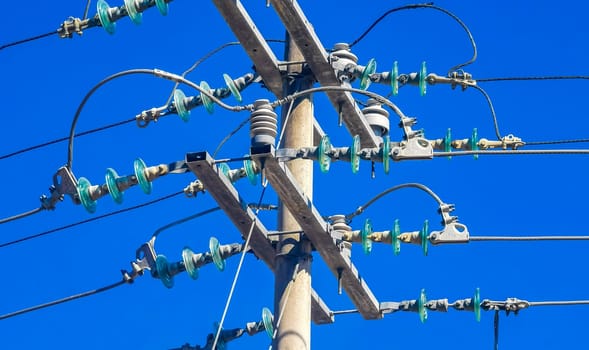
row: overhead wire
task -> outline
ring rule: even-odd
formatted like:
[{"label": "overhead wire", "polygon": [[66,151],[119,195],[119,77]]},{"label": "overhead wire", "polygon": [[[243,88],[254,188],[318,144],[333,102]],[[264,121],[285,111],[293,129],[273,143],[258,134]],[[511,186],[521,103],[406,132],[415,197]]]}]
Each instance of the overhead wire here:
[{"label": "overhead wire", "polygon": [[428,187],[422,184],[418,183],[407,183],[393,186],[383,191],[369,200],[369,201],[364,204],[360,206],[354,211],[346,215],[346,220],[351,221],[355,217],[359,215],[364,212],[367,208],[380,199],[386,195],[392,192],[405,188],[416,188],[421,190],[429,194],[440,206],[444,203],[439,196]]},{"label": "overhead wire", "polygon": [[551,150],[481,150],[475,151],[471,150],[465,151],[443,152],[434,152],[433,157],[463,156],[470,155],[538,155],[563,155],[567,154],[570,155],[574,155],[589,154],[589,149],[553,149]]},{"label": "overhead wire", "polygon": [[[49,141],[12,152],[4,155],[0,156],[0,160],[7,159],[15,156],[21,154],[25,153],[48,146],[62,142],[67,141],[70,137],[63,137]],[[79,137],[84,136],[95,133],[126,124],[133,122],[137,119],[134,118],[114,123],[103,126],[85,131],[75,134],[74,137]]]},{"label": "overhead wire", "polygon": [[212,349],[216,349],[219,338],[228,310],[230,304],[232,299],[236,284],[242,268],[245,256],[248,250],[249,243],[258,217],[257,216],[259,212],[259,208],[263,200],[264,195],[268,184],[263,184],[263,186],[258,203],[258,209],[256,209],[255,214],[253,219],[248,233],[246,239],[234,277],[226,302],[219,325],[215,333],[215,337],[213,342]]},{"label": "overhead wire", "polygon": [[52,30],[54,31],[44,33],[42,34],[31,37],[25,39],[19,40],[5,44],[1,46],[0,45],[0,50],[6,49],[6,48],[19,45],[33,41],[57,34],[58,34],[58,30]]},{"label": "overhead wire", "polygon": [[350,49],[358,43],[376,27],[376,25],[386,18],[389,15],[396,12],[404,10],[421,9],[428,8],[442,12],[454,19],[464,30],[468,36],[470,42],[473,50],[473,56],[467,61],[457,65],[449,69],[448,74],[475,62],[477,55],[477,49],[475,41],[470,30],[460,18],[451,12],[443,8],[434,5],[433,2],[418,4],[412,4],[399,7],[388,10],[379,17],[356,39],[349,44]]},{"label": "overhead wire", "polygon": [[0,320],[7,319],[16,316],[45,308],[64,303],[89,296],[101,293],[117,287],[127,283],[124,279],[115,283],[107,285],[103,287],[91,290],[60,299],[46,303],[23,309],[17,311],[2,315],[0,315]]},{"label": "overhead wire", "polygon": [[82,20],[83,20],[87,19],[91,3],[92,0],[87,0],[83,16]]},{"label": "overhead wire", "polygon": [[476,82],[488,82],[511,81],[521,81],[554,80],[589,80],[589,76],[583,75],[572,75],[568,76],[533,76],[521,77],[523,76],[517,77],[498,77],[484,78],[476,79]]},{"label": "overhead wire", "polygon": [[152,75],[156,77],[183,83],[195,89],[210,98],[214,103],[227,110],[235,112],[239,112],[252,107],[250,106],[231,106],[225,103],[212,94],[193,82],[178,75],[157,69],[130,69],[113,74],[97,83],[85,96],[77,109],[71,124],[70,133],[68,141],[68,154],[66,167],[71,170],[73,161],[73,142],[75,134],[75,128],[82,110],[88,100],[96,90],[108,82],[123,76],[139,74]]},{"label": "overhead wire", "polygon": [[553,241],[557,240],[568,241],[585,240],[589,240],[589,236],[470,236],[468,241]]},{"label": "overhead wire", "polygon": [[0,220],[0,224],[2,224],[19,219],[21,219],[37,213],[45,209],[41,205],[41,207],[25,212],[9,217],[1,219]]},{"label": "overhead wire", "polygon": [[147,206],[169,199],[184,193],[182,190],[178,192],[172,193],[165,196],[124,209],[118,210],[98,216],[87,219],[45,231],[32,235],[28,236],[4,243],[0,243],[0,248],[2,248],[34,239],[55,233],[61,231],[74,227],[109,217],[127,212]]},{"label": "overhead wire", "polygon": [[484,89],[477,85],[471,85],[471,87],[479,91],[485,98],[490,109],[493,121],[496,136],[498,140],[502,140],[501,133],[500,134],[497,118],[496,113],[493,106],[492,101],[490,97]]}]

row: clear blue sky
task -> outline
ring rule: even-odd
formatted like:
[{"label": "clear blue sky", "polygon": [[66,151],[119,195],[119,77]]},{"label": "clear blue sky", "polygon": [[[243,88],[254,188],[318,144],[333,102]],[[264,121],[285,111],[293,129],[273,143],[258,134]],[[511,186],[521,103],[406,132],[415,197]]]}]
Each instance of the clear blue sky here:
[{"label": "clear blue sky", "polygon": [[[67,135],[75,110],[89,89],[106,76],[129,68],[157,68],[180,74],[205,53],[235,38],[211,2],[178,0],[171,3],[167,18],[153,9],[146,12],[139,28],[127,18],[118,21],[115,36],[97,27],[69,40],[53,37],[0,51],[3,111],[0,155]],[[445,202],[455,204],[460,221],[468,226],[471,235],[582,235],[586,232],[587,156],[472,156],[394,163],[387,177],[377,163],[377,179],[370,179],[370,163],[362,162],[359,174],[353,175],[348,163],[333,163],[328,175],[316,170],[314,203],[323,216],[349,212],[386,188],[405,182],[420,182],[432,188]],[[203,345],[213,323],[220,319],[238,261],[238,257],[230,259],[223,274],[210,265],[203,268],[197,281],[181,273],[170,290],[147,274],[130,284],[99,295],[0,321],[0,349],[58,348],[63,349],[169,349],[186,343]],[[424,287],[430,299],[468,299],[478,286],[484,299],[503,300],[510,296],[531,301],[588,299],[585,265],[586,243],[475,243],[430,247],[429,257],[422,256],[419,247],[403,245],[400,256],[393,256],[390,245],[375,246],[371,255],[364,255],[361,246],[354,246],[353,261],[380,302],[415,299]],[[4,276],[0,291],[0,315],[119,281],[121,269],[129,269],[137,248],[161,226],[217,205],[208,193],[191,199],[180,196],[151,206],[1,249]],[[587,75],[587,5],[581,1],[561,3],[542,1],[454,2],[442,1],[435,3],[457,14],[470,28],[480,51],[476,63],[464,68],[476,78],[551,75]],[[187,152],[207,150],[212,153],[221,139],[246,117],[217,108],[214,115],[195,109],[189,124],[172,115],[139,130],[133,123],[75,140],[73,169],[76,176],[103,184],[105,168],[112,167],[122,175],[131,174],[135,157],[142,157],[148,165],[182,160]],[[378,321],[365,321],[358,315],[337,316],[333,325],[312,326],[312,348],[398,348],[491,349],[493,342],[493,313],[488,311],[477,324],[472,313],[451,311],[445,314],[432,312],[424,325],[414,313],[391,314]],[[396,59],[402,73],[416,72],[423,60],[431,71],[443,76],[450,67],[467,60],[473,54],[466,35],[451,18],[432,10],[412,10],[391,15],[353,49],[362,64],[375,57],[379,71],[388,71]],[[480,83],[493,99],[501,131],[531,141],[587,138],[586,81]],[[455,138],[467,138],[476,126],[480,137],[495,137],[489,108],[480,92],[431,85],[423,98],[415,87],[404,87],[393,100],[407,115],[418,117],[429,139],[441,138],[449,126]],[[585,341],[586,306],[526,309],[517,316],[501,317],[500,349],[580,348]],[[3,185],[0,218],[36,208],[57,169],[66,163],[66,142],[0,161]],[[91,98],[80,116],[78,132],[131,118],[141,111],[164,103],[173,84],[149,76],[130,76],[108,83]],[[0,226],[0,243],[128,207],[181,190],[196,177],[185,173],[156,180],[150,197],[135,187],[127,191],[122,206],[107,197],[99,200],[96,214],[89,214],[67,198],[54,210]],[[354,40],[383,11],[407,3],[370,0],[362,2],[342,1],[300,2],[325,47]],[[85,0],[12,2],[0,13],[0,44],[53,30],[69,16],[82,16]],[[398,217],[403,231],[417,230],[427,218],[432,229],[440,229],[436,203],[420,191],[408,189],[387,196],[353,221],[353,229],[359,229],[365,218],[371,218],[376,230],[387,230]],[[273,305],[274,276],[263,263],[247,255],[225,323],[227,329],[260,319],[262,307]],[[210,235],[225,243],[241,242],[240,235],[221,211],[163,232],[155,249],[173,261],[178,261],[185,245],[198,252],[207,250]],[[251,71],[252,64],[241,47],[231,47],[211,58],[188,77],[197,82],[205,80],[213,87],[223,86],[222,72],[235,77]],[[337,295],[337,283],[317,254],[313,266],[313,285],[333,311],[354,308],[347,295]],[[315,115],[335,146],[348,146],[352,137],[337,125],[337,115],[324,96],[316,95]],[[274,11],[259,0],[244,4],[266,38],[281,39],[285,33]],[[248,152],[249,138],[246,127],[220,151],[219,157],[238,157]],[[231,342],[229,348],[267,348],[269,341],[264,333]],[[235,184],[246,201],[257,202],[261,189],[243,181]],[[245,103],[274,96],[258,85],[243,92]],[[275,213],[261,214],[265,226],[275,230]],[[391,140],[399,141],[403,134],[392,121]],[[369,90],[386,95],[388,87],[372,85]],[[263,201],[275,204],[277,196],[270,190]],[[282,44],[270,44],[279,58],[283,54]]]}]

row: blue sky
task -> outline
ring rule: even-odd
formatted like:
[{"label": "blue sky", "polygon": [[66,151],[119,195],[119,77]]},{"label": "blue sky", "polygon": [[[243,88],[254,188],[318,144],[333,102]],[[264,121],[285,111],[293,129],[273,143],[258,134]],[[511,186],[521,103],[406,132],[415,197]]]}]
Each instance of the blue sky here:
[{"label": "blue sky", "polygon": [[[0,133],[0,155],[67,135],[73,115],[86,92],[107,75],[131,68],[156,68],[180,74],[210,50],[235,38],[212,3],[176,0],[165,18],[154,8],[144,13],[142,26],[135,26],[127,17],[119,21],[114,36],[97,27],[71,39],[48,38],[0,51],[3,117]],[[326,175],[315,166],[314,203],[322,215],[346,214],[388,187],[407,182],[420,182],[434,190],[445,202],[454,204],[461,223],[467,225],[471,235],[585,235],[587,157],[582,155],[501,155],[392,163],[389,176],[377,165],[376,179],[370,179],[370,163],[364,162],[355,176],[347,163],[334,163]],[[202,268],[196,281],[181,273],[170,290],[147,274],[133,284],[62,305],[0,321],[0,347],[7,349],[61,348],[168,349],[187,343],[203,346],[214,322],[220,319],[239,258],[234,257],[221,274],[211,265]],[[364,255],[361,245],[354,245],[352,260],[380,302],[415,299],[424,287],[430,299],[464,299],[479,286],[482,299],[504,300],[510,296],[531,301],[588,299],[584,274],[586,242],[495,243],[475,242],[460,245],[430,247],[429,256],[423,257],[418,246],[403,245],[400,256],[393,256],[390,245],[375,245],[371,255]],[[179,196],[148,207],[0,249],[5,272],[1,290],[0,315],[119,281],[121,269],[129,269],[137,248],[161,226],[217,205],[208,193],[191,199]],[[475,78],[556,75],[587,75],[586,4],[580,0],[561,5],[546,1],[440,2],[435,3],[455,13],[469,26],[479,50],[477,62],[465,68]],[[74,140],[73,174],[103,184],[105,168],[112,167],[121,175],[132,174],[134,158],[141,157],[149,165],[182,160],[187,152],[214,151],[218,143],[247,116],[216,108],[213,116],[198,108],[187,123],[172,115],[141,129],[133,123]],[[333,325],[312,326],[312,348],[491,348],[493,343],[493,313],[485,312],[478,324],[471,313],[451,311],[447,313],[431,313],[424,325],[414,313],[387,314],[382,320],[366,321],[358,315],[338,315]],[[353,49],[362,64],[375,57],[379,71],[388,71],[396,60],[402,73],[415,72],[425,60],[429,71],[440,75],[473,55],[467,37],[455,21],[433,10],[413,10],[390,15]],[[587,138],[588,123],[584,107],[586,81],[480,82],[492,99],[502,134],[514,134],[527,142]],[[480,92],[435,85],[421,98],[416,87],[405,87],[392,99],[406,115],[417,117],[428,139],[441,138],[449,127],[456,138],[468,138],[475,127],[480,137],[495,137],[488,105]],[[584,340],[584,306],[532,308],[501,319],[500,349],[579,347]],[[0,161],[4,186],[0,218],[36,208],[57,169],[67,161],[67,143],[60,143]],[[81,113],[78,132],[127,119],[166,101],[173,83],[148,76],[128,76],[110,82],[94,94]],[[151,200],[183,189],[196,178],[191,173],[158,178],[149,197],[135,187],[128,190],[120,206],[107,197],[99,200],[96,214],[90,214],[67,198],[53,210],[0,226],[0,244]],[[300,2],[325,47],[353,40],[384,11],[407,3],[369,0],[360,3],[347,1]],[[0,44],[53,30],[69,16],[82,16],[86,1],[65,0],[58,2],[13,2],[0,16]],[[436,203],[424,193],[410,188],[384,197],[351,223],[356,230],[370,217],[376,230],[388,230],[398,218],[403,231],[418,230],[426,218],[434,230],[440,229]],[[264,263],[247,255],[225,323],[226,328],[243,327],[247,322],[260,320],[262,307],[273,307],[274,278]],[[177,262],[185,245],[204,253],[212,235],[224,243],[241,242],[240,234],[220,211],[165,231],[157,240],[156,251]],[[204,79],[213,87],[223,86],[223,72],[235,77],[251,71],[251,62],[241,47],[229,47],[204,63],[188,77],[197,83]],[[354,308],[347,296],[337,294],[337,282],[317,254],[313,264],[313,286],[333,311]],[[323,95],[315,95],[315,115],[335,146],[349,146],[352,137],[337,124],[337,114]],[[260,1],[244,3],[265,38],[282,39],[285,33],[274,10]],[[249,135],[245,127],[224,146],[218,157],[239,157],[249,151]],[[231,342],[229,348],[266,348],[270,343],[265,333]],[[246,201],[257,202],[262,188],[241,180],[236,186]],[[274,96],[257,84],[243,92],[245,103]],[[267,228],[276,229],[275,213],[264,212],[259,216]],[[391,140],[400,141],[403,132],[391,121]],[[586,145],[540,145],[536,149],[586,147]],[[386,96],[389,88],[372,84],[369,90]],[[269,189],[263,202],[276,203],[276,194]],[[283,46],[273,42],[272,49],[281,58]],[[182,88],[188,94],[197,94],[190,87]],[[89,14],[96,13],[94,0]]]}]

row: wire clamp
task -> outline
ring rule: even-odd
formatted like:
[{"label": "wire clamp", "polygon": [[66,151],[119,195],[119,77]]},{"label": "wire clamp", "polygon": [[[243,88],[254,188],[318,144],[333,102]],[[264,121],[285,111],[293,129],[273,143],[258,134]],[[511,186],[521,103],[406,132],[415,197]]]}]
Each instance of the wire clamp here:
[{"label": "wire clamp", "polygon": [[398,161],[412,159],[412,160],[429,159],[433,159],[433,147],[430,141],[424,138],[423,131],[421,130],[416,131],[412,129],[412,126],[416,124],[416,118],[411,118],[403,117],[399,125],[404,131],[406,139],[400,142],[399,146],[392,147],[391,155],[394,161]]},{"label": "wire clamp", "polygon": [[513,298],[507,298],[506,301],[501,302],[499,301],[484,300],[481,304],[481,308],[485,310],[505,311],[507,316],[512,311],[516,316],[519,311],[528,308],[531,304],[527,301],[511,297]]},{"label": "wire clamp", "polygon": [[432,231],[429,236],[429,240],[432,244],[453,243],[469,243],[469,234],[468,229],[465,224],[458,223],[458,216],[451,216],[450,214],[456,207],[452,204],[441,203],[438,211],[442,216],[442,224],[445,227],[440,231]]},{"label": "wire clamp", "polygon": [[69,196],[75,204],[80,204],[79,198],[77,196],[77,181],[71,170],[67,167],[63,166],[53,175],[53,184],[50,188],[51,195],[48,199],[45,195],[41,196],[41,201],[44,208],[52,210],[55,208],[55,203],[62,200],[65,195]]},{"label": "wire clamp", "polygon": [[72,38],[74,33],[81,36],[83,33],[83,29],[87,29],[89,21],[88,19],[82,20],[79,18],[70,17],[61,24],[60,28],[58,28],[57,32],[60,38]]}]

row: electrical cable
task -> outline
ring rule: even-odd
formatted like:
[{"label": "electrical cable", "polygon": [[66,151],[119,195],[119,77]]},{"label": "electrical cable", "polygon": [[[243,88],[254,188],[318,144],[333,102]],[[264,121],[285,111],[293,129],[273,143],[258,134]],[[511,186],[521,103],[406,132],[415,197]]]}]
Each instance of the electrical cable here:
[{"label": "electrical cable", "polygon": [[[201,64],[213,56],[217,53],[228,47],[233,46],[238,46],[242,44],[238,42],[228,42],[210,51],[203,56],[194,63],[190,68],[183,72],[181,76],[184,77],[193,71]],[[179,85],[178,81],[174,86],[165,104],[167,105],[171,103],[175,91]],[[267,39],[266,42],[279,42],[284,43],[284,40],[276,39]]]},{"label": "electrical cable", "polygon": [[35,209],[19,214],[6,218],[2,219],[0,219],[0,224],[2,224],[19,219],[24,218],[42,211],[43,209],[44,211],[44,207],[40,207]]},{"label": "electrical cable", "polygon": [[471,241],[554,241],[563,240],[561,241],[589,240],[589,236],[470,236],[469,239]]},{"label": "electrical cable", "polygon": [[162,197],[127,208],[115,211],[98,216],[87,219],[63,226],[45,231],[40,233],[25,237],[19,239],[4,243],[0,244],[0,248],[2,248],[19,243],[51,234],[70,228],[78,226],[87,223],[92,222],[108,217],[127,212],[160,202],[164,200],[169,199],[184,193],[183,191],[179,191]]},{"label": "electrical cable", "polygon": [[[247,236],[244,245],[237,268],[229,293],[219,325],[216,331],[215,337],[213,342],[212,349],[216,349],[216,347],[224,322],[235,288],[244,260],[246,254],[248,250],[249,243],[253,232],[254,226],[257,220],[257,214],[259,213],[259,209],[260,208],[256,209],[254,217]],[[258,208],[261,204],[267,187],[268,186],[264,185],[258,203]]]},{"label": "electrical cable", "polygon": [[567,140],[563,140],[545,141],[525,142],[526,147],[527,146],[540,145],[561,144],[580,143],[589,143],[589,139],[571,139]]},{"label": "electrical cable", "polygon": [[7,319],[16,316],[45,308],[78,299],[93,295],[104,292],[119,286],[128,283],[124,280],[99,288],[91,290],[64,298],[53,301],[46,303],[23,309],[17,311],[2,315],[0,315],[0,320]]},{"label": "electrical cable", "polygon": [[[296,101],[292,100],[289,105],[287,112],[282,123],[281,131],[278,140],[276,148],[280,148],[284,134],[285,131],[288,124],[289,119],[295,102]],[[300,85],[298,79],[296,82],[297,86],[296,87],[295,92],[298,92]]]},{"label": "electrical cable", "polygon": [[274,329],[271,340],[272,341],[274,340],[278,332],[278,329],[280,324],[290,296],[292,290],[292,286],[296,279],[296,277],[299,271],[300,264],[298,262],[293,269],[293,274],[291,279],[286,287],[287,290],[284,293],[284,302],[282,306],[276,322],[275,321]]},{"label": "electrical cable", "polygon": [[417,4],[412,4],[399,7],[388,10],[374,21],[359,37],[349,44],[350,49],[351,48],[361,41],[375,26],[390,14],[403,10],[428,8],[442,12],[454,19],[464,30],[468,36],[473,50],[473,56],[467,61],[457,65],[449,69],[448,76],[452,72],[456,71],[474,62],[477,57],[477,49],[475,41],[469,29],[462,20],[451,12],[443,8],[433,5],[433,1],[429,3]]},{"label": "electrical cable", "polygon": [[498,140],[501,141],[502,139],[499,129],[498,123],[495,111],[490,97],[486,92],[486,91],[479,86],[477,85],[469,85],[473,88],[479,91],[485,98],[487,102],[491,112],[493,120],[496,135]]},{"label": "electrical cable", "polygon": [[[63,138],[56,139],[33,146],[28,147],[11,153],[0,156],[0,160],[7,159],[17,155],[25,153],[48,146],[65,141],[69,140],[69,137],[61,137]],[[137,119],[133,118],[128,120],[127,120],[110,124],[93,129],[81,132],[74,135],[74,137],[79,137],[87,135],[119,126],[130,123]]]},{"label": "electrical cable", "polygon": [[241,122],[238,126],[227,135],[224,138],[218,145],[215,150],[212,156],[214,158],[215,158],[217,154],[226,142],[238,132],[244,126],[250,121],[251,117],[252,116],[249,116]]},{"label": "electrical cable", "polygon": [[[217,53],[230,46],[235,46],[240,45],[240,42],[228,42],[212,50],[206,54],[194,63],[190,68],[183,72],[181,76],[184,77],[188,74],[194,70],[202,63]],[[173,98],[174,93],[180,83],[176,82],[165,104],[165,105],[169,105]]]},{"label": "electrical cable", "polygon": [[156,69],[130,69],[113,74],[102,80],[98,83],[87,93],[78,107],[72,121],[68,142],[68,154],[66,167],[70,170],[72,169],[73,155],[73,142],[75,134],[75,128],[82,110],[88,100],[96,90],[108,82],[117,78],[128,75],[141,74],[153,75],[157,77],[185,84],[197,90],[201,93],[207,96],[215,103],[221,107],[230,111],[239,112],[253,107],[249,106],[231,106],[226,104],[208,91],[206,91],[193,82],[175,74]]},{"label": "electrical cable", "polygon": [[589,80],[589,76],[579,75],[574,75],[572,76],[542,76],[520,77],[498,77],[488,78],[476,79],[476,83],[483,82],[487,82],[510,81],[516,81],[551,80]]},{"label": "electrical cable", "polygon": [[154,238],[158,237],[160,233],[175,226],[182,224],[189,221],[203,216],[212,213],[221,209],[220,207],[215,207],[197,213],[181,219],[174,221],[159,228],[153,233],[152,238]]},{"label": "electrical cable", "polygon": [[471,151],[473,150],[466,151],[444,152],[434,152],[433,156],[436,157],[461,156],[472,155],[514,155],[518,154],[523,155],[563,155],[567,154],[570,155],[589,154],[589,149],[555,149],[553,150],[492,150],[494,151],[487,150]]},{"label": "electrical cable", "polygon": [[82,20],[83,20],[87,19],[91,3],[92,0],[87,0],[86,6],[85,7],[84,14]]},{"label": "electrical cable", "polygon": [[397,190],[405,188],[416,188],[421,190],[427,193],[440,205],[445,204],[438,195],[426,186],[419,183],[406,183],[391,187],[383,191],[371,199],[363,205],[359,206],[355,211],[351,213],[346,215],[345,217],[348,222],[365,211],[368,207],[381,198],[386,195]]},{"label": "electrical cable", "polygon": [[499,336],[499,310],[496,310],[494,316],[494,350],[498,350]]},{"label": "electrical cable", "polygon": [[56,34],[58,34],[58,30],[53,30],[53,31],[42,34],[28,38],[16,41],[0,46],[0,50],[6,49],[6,48],[19,45],[22,44],[40,39]]}]

